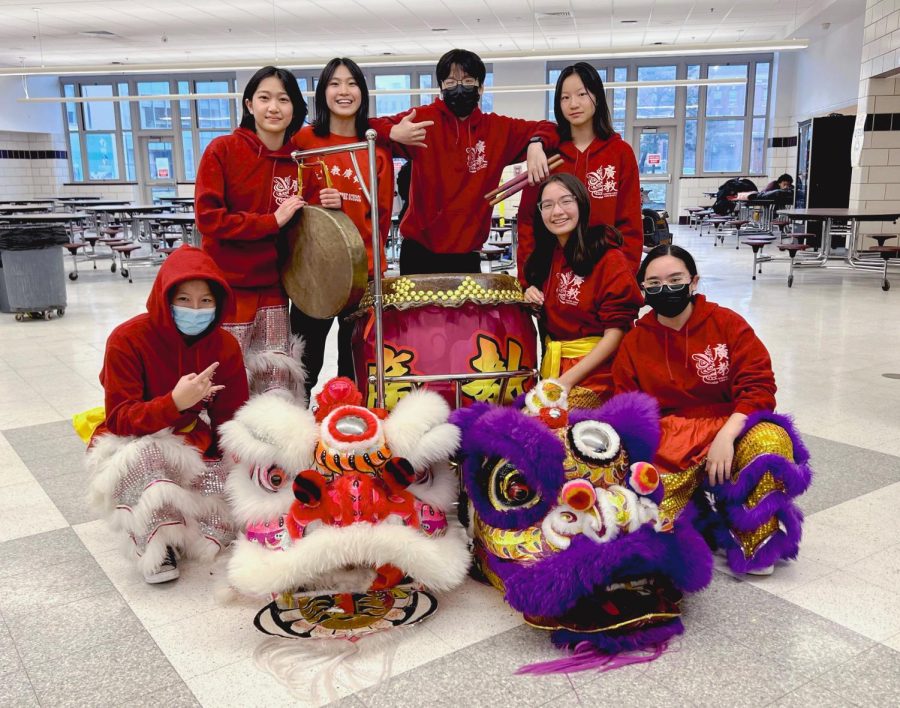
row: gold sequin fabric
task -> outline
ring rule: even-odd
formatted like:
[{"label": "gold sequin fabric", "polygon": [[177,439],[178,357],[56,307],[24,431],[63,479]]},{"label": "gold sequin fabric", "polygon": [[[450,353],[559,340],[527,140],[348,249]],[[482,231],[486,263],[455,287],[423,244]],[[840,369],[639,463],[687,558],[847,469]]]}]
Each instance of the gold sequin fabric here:
[{"label": "gold sequin fabric", "polygon": [[733,466],[735,482],[741,470],[748,466],[757,456],[764,454],[775,454],[794,462],[792,441],[786,430],[777,424],[769,422],[761,422],[751,428],[738,442],[736,446]]},{"label": "gold sequin fabric", "polygon": [[[431,304],[454,307],[467,303],[486,304],[524,303],[524,295],[520,284],[516,278],[501,274],[474,274],[465,276],[443,275],[416,275],[388,278],[383,281],[383,306],[404,309]],[[360,313],[374,306],[374,293],[371,283],[359,306]]]},{"label": "gold sequin fabric", "polygon": [[664,500],[659,504],[660,519],[664,521],[673,522],[684,509],[701,483],[702,464],[691,467],[681,472],[664,474],[660,475],[664,490]]},{"label": "gold sequin fabric", "polygon": [[772,517],[761,526],[749,532],[742,532],[735,530],[731,531],[732,535],[740,546],[745,557],[749,559],[755,555],[761,546],[779,530],[779,525],[776,518]]},{"label": "gold sequin fabric", "polygon": [[603,404],[603,399],[595,392],[588,388],[580,386],[574,386],[568,393],[568,408],[592,409],[598,407]]}]

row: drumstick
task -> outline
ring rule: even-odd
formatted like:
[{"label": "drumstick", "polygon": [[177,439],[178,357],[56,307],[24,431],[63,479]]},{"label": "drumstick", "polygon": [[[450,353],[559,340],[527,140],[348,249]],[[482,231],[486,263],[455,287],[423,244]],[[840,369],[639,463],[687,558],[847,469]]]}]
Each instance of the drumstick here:
[{"label": "drumstick", "polygon": [[[522,190],[527,186],[528,175],[523,173],[517,177],[515,182],[511,180],[493,192],[496,196],[489,202],[490,206],[494,206]],[[548,161],[548,166],[551,171],[562,165],[563,161],[562,156],[556,155]],[[485,198],[489,198],[487,194]]]},{"label": "drumstick", "polygon": [[[485,195],[485,199],[491,199],[501,193],[522,182],[527,181],[528,175],[523,172]],[[560,154],[555,154],[548,159],[548,168],[554,169],[561,164],[563,159]]]}]

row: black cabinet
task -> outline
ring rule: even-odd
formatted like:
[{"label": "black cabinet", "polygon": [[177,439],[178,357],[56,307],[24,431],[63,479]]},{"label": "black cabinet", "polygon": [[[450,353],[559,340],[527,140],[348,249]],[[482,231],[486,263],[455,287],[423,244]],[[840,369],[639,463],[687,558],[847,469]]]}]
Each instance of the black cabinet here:
[{"label": "black cabinet", "polygon": [[[798,147],[795,183],[795,208],[845,208],[849,206],[850,187],[852,174],[851,159],[851,144],[856,116],[834,115],[811,119],[798,123]],[[808,232],[821,234],[822,222],[810,222],[807,226]],[[841,243],[832,243],[836,248]],[[842,240],[842,235],[835,238]]]}]

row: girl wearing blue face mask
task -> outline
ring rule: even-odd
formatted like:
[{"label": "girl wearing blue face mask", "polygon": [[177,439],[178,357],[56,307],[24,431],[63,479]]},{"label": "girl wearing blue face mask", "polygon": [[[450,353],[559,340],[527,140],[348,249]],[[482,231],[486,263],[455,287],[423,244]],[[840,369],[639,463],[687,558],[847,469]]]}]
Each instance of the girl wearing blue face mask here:
[{"label": "girl wearing blue face mask", "polygon": [[93,433],[87,455],[92,500],[114,529],[128,535],[140,571],[149,584],[178,578],[176,557],[179,553],[209,558],[233,538],[222,493],[226,474],[218,453],[216,430],[230,419],[249,396],[243,359],[237,340],[219,325],[231,308],[231,291],[221,271],[203,250],[185,245],[170,256],[161,267],[147,301],[147,311],[118,326],[109,336],[100,379],[105,391],[105,419]]}]

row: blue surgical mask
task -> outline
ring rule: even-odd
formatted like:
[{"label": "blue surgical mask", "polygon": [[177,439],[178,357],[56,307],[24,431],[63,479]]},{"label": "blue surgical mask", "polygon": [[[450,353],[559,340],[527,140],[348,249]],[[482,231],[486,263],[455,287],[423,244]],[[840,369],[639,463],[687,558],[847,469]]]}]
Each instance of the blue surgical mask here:
[{"label": "blue surgical mask", "polygon": [[215,308],[196,309],[192,308],[172,305],[171,308],[173,319],[178,330],[182,333],[189,336],[195,336],[206,330],[215,319],[216,312]]}]

